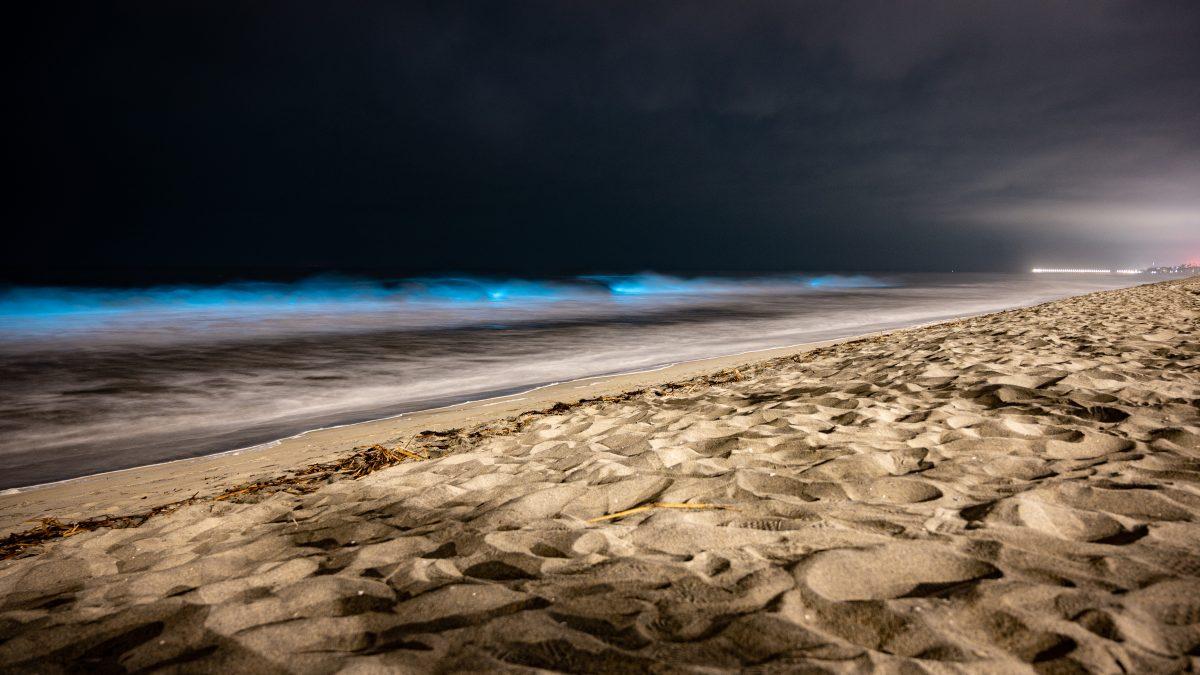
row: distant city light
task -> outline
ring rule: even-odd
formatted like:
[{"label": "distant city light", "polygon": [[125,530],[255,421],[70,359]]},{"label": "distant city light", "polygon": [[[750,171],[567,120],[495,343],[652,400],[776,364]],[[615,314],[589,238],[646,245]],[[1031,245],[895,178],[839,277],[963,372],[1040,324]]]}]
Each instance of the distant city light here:
[{"label": "distant city light", "polygon": [[1037,274],[1111,274],[1128,275],[1151,274],[1195,274],[1200,273],[1200,266],[1190,263],[1173,266],[1155,266],[1144,269],[1114,269],[1072,268],[1033,268],[1031,272]]}]

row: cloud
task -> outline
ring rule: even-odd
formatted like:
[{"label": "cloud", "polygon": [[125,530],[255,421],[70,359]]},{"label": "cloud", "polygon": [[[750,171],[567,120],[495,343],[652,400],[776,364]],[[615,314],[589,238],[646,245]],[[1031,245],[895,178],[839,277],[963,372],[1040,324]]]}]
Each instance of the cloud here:
[{"label": "cloud", "polygon": [[395,250],[420,250],[408,269],[491,269],[519,272],[642,268],[687,269],[896,265],[912,268],[1020,268],[1030,252],[1166,256],[1192,236],[1200,182],[1200,5],[1187,2],[1126,3],[1079,1],[781,3],[744,1],[467,4],[364,3],[351,14],[321,5],[263,2],[230,17],[205,6],[128,5],[121,13],[100,13],[32,42],[28,62],[42,69],[21,80],[16,106],[30,125],[19,154],[27,171],[14,222],[27,225],[6,261],[36,264],[89,259],[120,266],[151,258],[172,265],[271,259],[276,265],[392,265]]}]

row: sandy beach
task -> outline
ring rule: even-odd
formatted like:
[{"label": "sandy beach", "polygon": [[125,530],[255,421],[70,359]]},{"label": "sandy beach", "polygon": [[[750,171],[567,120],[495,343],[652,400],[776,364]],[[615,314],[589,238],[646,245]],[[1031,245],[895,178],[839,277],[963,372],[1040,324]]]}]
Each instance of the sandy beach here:
[{"label": "sandy beach", "polygon": [[[1178,672],[1200,668],[1200,277],[1112,291],[861,339],[685,364],[654,372],[583,380],[500,399],[300,435],[271,447],[108,474],[0,496],[0,527],[9,534],[44,516],[64,523],[193,500],[136,527],[79,530],[0,562],[0,668],[21,672],[99,671],[416,672],[441,671],[704,672],[743,670],[933,672]],[[275,488],[232,492],[376,444],[413,454],[355,480],[333,471],[324,485],[280,482]]]}]

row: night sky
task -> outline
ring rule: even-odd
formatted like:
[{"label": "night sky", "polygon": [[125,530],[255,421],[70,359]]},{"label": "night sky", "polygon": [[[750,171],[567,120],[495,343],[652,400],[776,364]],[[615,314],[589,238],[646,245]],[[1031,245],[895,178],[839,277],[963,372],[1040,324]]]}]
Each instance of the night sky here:
[{"label": "night sky", "polygon": [[592,271],[1015,270],[1034,265],[1142,265],[1200,258],[1200,2],[719,2],[227,2],[160,1],[41,4],[43,15],[23,18],[8,89],[10,163],[20,174],[8,187],[3,273],[10,279],[159,281],[203,276],[260,277],[336,270],[401,276],[453,272],[547,275]]}]

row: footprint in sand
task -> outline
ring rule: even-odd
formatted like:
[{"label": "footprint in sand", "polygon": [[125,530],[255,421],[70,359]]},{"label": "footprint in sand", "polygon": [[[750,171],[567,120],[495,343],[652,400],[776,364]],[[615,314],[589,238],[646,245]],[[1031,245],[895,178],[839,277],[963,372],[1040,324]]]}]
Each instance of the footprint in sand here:
[{"label": "footprint in sand", "polygon": [[903,504],[925,502],[940,498],[943,493],[936,487],[926,482],[914,479],[890,477],[877,480],[870,483],[846,486],[847,491],[854,500],[872,503]]},{"label": "footprint in sand", "polygon": [[988,563],[959,555],[929,541],[910,541],[863,549],[840,549],[819,553],[799,573],[808,587],[825,598],[836,601],[879,600],[930,594],[972,581],[999,575],[999,570]]},{"label": "footprint in sand", "polygon": [[1107,434],[1091,432],[1082,432],[1082,436],[1077,440],[1073,441],[1055,440],[1047,441],[1045,453],[1048,458],[1077,460],[1098,458],[1110,454],[1127,450],[1134,445],[1132,441]]},{"label": "footprint in sand", "polygon": [[1186,455],[1194,456],[1200,453],[1200,436],[1178,428],[1159,429],[1151,434],[1154,439],[1152,445],[1155,449],[1179,452]]},{"label": "footprint in sand", "polygon": [[1081,510],[1049,503],[1035,498],[1026,497],[1019,500],[1016,510],[1020,521],[1026,526],[1046,534],[1063,539],[1078,541],[1098,541],[1121,534],[1125,530],[1117,520],[1103,513]]},{"label": "footprint in sand", "polygon": [[1034,480],[1050,476],[1055,473],[1046,461],[1033,457],[997,457],[984,466],[983,470],[988,474],[997,477],[1021,480]]}]

